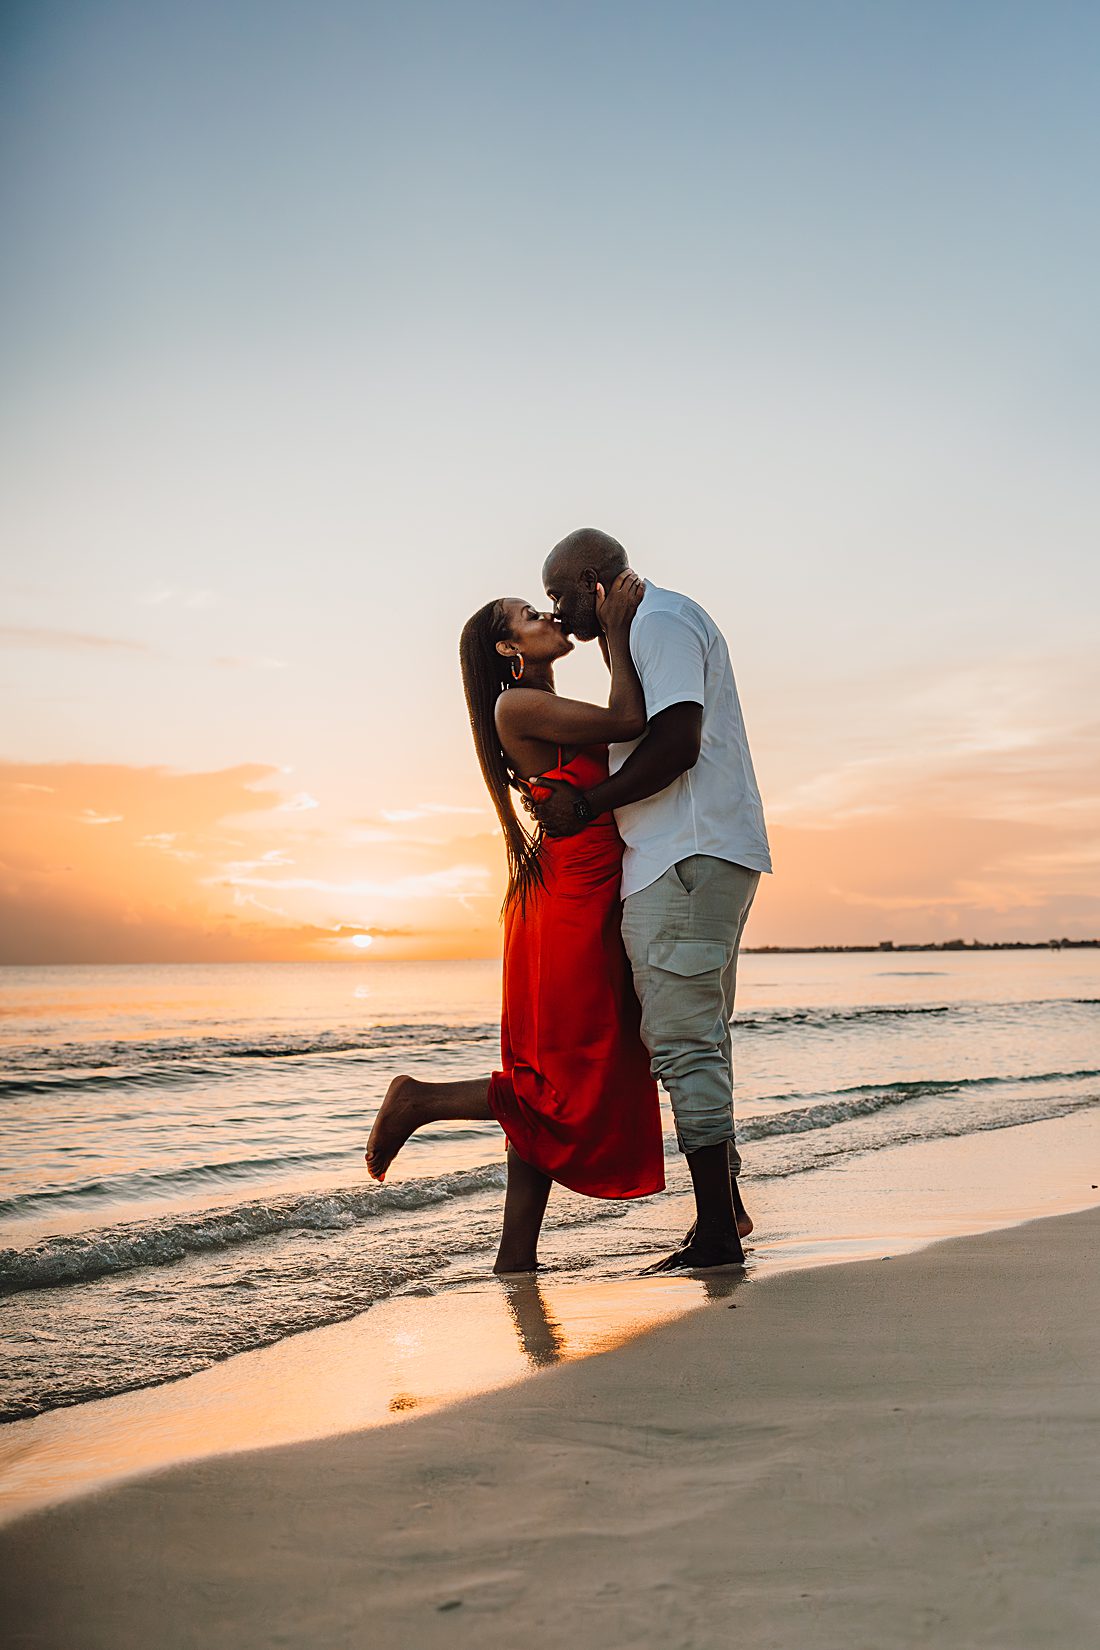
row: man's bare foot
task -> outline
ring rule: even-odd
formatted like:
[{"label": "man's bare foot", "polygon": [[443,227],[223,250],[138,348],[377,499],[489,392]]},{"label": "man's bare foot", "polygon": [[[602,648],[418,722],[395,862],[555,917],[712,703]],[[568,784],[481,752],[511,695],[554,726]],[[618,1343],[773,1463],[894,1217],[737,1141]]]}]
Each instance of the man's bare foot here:
[{"label": "man's bare foot", "polygon": [[525,1257],[514,1257],[499,1253],[492,1269],[495,1276],[501,1277],[527,1275],[535,1274],[540,1268],[537,1258],[529,1256]]},{"label": "man's bare foot", "polygon": [[379,1182],[383,1181],[390,1165],[409,1137],[424,1120],[424,1109],[417,1093],[424,1087],[418,1080],[406,1075],[399,1075],[391,1081],[372,1128],[364,1154],[369,1174]]},{"label": "man's bare foot", "polygon": [[743,1266],[745,1262],[744,1252],[738,1240],[735,1245],[689,1242],[661,1260],[643,1269],[642,1275],[675,1274],[689,1274],[717,1269]]},{"label": "man's bare foot", "polygon": [[[747,1212],[736,1217],[736,1228],[738,1236],[742,1240],[748,1237],[754,1229],[754,1224]],[[696,1223],[693,1223],[681,1240],[681,1247],[687,1247],[691,1245],[695,1237],[696,1231]]]},{"label": "man's bare foot", "polygon": [[[739,1188],[738,1177],[731,1175],[731,1189],[737,1234],[742,1241],[754,1231],[754,1224],[745,1207]],[[693,1223],[681,1241],[681,1247],[686,1248],[692,1244],[696,1233],[696,1223]]]},{"label": "man's bare foot", "polygon": [[754,1224],[746,1209],[741,1195],[738,1176],[731,1174],[731,1191],[733,1202],[736,1226],[739,1238],[744,1239],[754,1230]]}]

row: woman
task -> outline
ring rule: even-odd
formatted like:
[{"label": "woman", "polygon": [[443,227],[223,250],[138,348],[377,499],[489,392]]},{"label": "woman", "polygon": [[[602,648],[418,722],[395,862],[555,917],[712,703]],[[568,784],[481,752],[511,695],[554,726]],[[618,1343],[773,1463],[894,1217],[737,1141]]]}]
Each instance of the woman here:
[{"label": "woman", "polygon": [[554,687],[553,664],[573,648],[557,620],[514,598],[488,603],[464,626],[459,653],[476,752],[505,838],[510,876],[505,904],[502,1070],[487,1078],[436,1084],[401,1075],[391,1082],[365,1151],[369,1172],[379,1181],[413,1130],[438,1120],[498,1119],[508,1140],[508,1178],[502,1237],[494,1269],[498,1274],[536,1269],[538,1239],[552,1180],[591,1196],[640,1197],[663,1189],[663,1146],[657,1094],[639,1032],[639,1011],[621,938],[619,893],[622,845],[610,814],[572,837],[556,839],[526,833],[513,808],[511,791],[526,792],[533,776],[557,778],[586,790],[607,777],[607,741],[634,739],[645,731],[644,697],[629,651],[629,629],[644,586],[629,569],[597,597],[604,653],[612,675],[607,708],[559,697]]}]

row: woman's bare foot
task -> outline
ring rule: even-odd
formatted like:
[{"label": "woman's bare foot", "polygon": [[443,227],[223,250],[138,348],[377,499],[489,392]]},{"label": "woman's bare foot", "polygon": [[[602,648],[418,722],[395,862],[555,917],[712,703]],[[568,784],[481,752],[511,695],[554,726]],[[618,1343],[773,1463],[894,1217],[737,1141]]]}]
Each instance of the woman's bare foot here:
[{"label": "woman's bare foot", "polygon": [[400,1074],[391,1081],[370,1133],[365,1155],[368,1172],[372,1177],[382,1183],[391,1163],[410,1136],[425,1119],[423,1106],[418,1093],[424,1086],[415,1078]]}]

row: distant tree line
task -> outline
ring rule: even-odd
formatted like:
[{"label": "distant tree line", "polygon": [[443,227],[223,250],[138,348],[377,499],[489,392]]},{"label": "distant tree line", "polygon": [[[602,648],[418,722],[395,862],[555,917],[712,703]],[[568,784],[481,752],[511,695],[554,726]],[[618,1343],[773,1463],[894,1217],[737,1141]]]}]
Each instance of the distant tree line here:
[{"label": "distant tree line", "polygon": [[794,946],[774,945],[742,947],[743,952],[754,954],[838,954],[888,952],[911,953],[916,952],[981,951],[1100,948],[1100,938],[1074,939],[1065,936],[1044,941],[995,941],[954,939],[940,942],[899,942],[884,940],[875,944]]}]

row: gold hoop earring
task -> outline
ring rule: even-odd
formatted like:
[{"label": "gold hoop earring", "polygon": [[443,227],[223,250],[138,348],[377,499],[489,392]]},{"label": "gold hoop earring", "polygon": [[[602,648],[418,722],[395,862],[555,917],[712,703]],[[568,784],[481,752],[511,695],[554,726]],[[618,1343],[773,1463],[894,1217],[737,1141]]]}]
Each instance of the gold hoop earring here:
[{"label": "gold hoop earring", "polygon": [[[525,666],[524,659],[522,653],[512,658],[511,669],[511,675],[514,681],[518,682],[523,677]],[[518,661],[518,671],[516,667]]]}]

